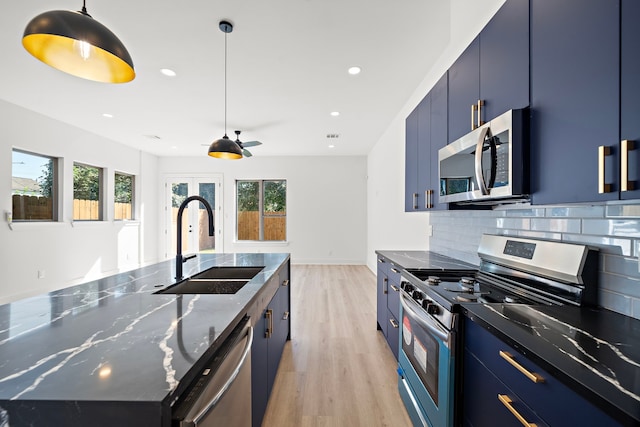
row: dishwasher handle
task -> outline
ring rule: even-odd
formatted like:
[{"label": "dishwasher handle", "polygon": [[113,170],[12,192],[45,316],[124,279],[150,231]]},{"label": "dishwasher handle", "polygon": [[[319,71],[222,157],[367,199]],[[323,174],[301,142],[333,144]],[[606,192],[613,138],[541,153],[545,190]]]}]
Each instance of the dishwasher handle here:
[{"label": "dishwasher handle", "polygon": [[247,333],[247,341],[243,352],[238,364],[225,383],[211,400],[195,415],[191,421],[194,426],[198,426],[199,422],[213,409],[231,386],[237,377],[243,366],[251,349],[253,341],[253,327],[249,326]]}]

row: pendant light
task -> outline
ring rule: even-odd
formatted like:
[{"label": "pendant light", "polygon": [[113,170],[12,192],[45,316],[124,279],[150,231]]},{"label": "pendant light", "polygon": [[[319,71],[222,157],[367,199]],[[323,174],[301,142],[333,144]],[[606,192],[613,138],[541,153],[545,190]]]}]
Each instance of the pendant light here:
[{"label": "pendant light", "polygon": [[26,50],[32,55],[41,61],[55,68],[72,75],[94,81],[109,83],[124,83],[133,80],[135,76],[132,60],[127,50],[117,36],[87,13],[85,0],[83,0],[83,6],[81,11],[75,11],[57,10],[45,12],[32,19],[25,28],[22,43]]},{"label": "pendant light", "polygon": [[239,159],[243,157],[241,149],[238,144],[227,136],[227,56],[227,36],[233,29],[233,25],[227,21],[222,20],[219,25],[220,30],[225,33],[225,44],[224,77],[225,86],[224,99],[224,107],[225,133],[223,137],[213,142],[210,146],[208,151],[208,155],[216,158],[229,159]]}]

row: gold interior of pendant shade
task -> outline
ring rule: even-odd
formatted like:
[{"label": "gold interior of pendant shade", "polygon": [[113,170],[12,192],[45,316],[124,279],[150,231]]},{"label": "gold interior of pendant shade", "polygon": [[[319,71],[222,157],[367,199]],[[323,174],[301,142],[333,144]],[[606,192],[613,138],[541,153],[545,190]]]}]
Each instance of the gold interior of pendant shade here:
[{"label": "gold interior of pendant shade", "polygon": [[55,68],[72,75],[90,80],[109,83],[124,83],[135,79],[135,73],[130,55],[120,40],[108,29],[85,12],[63,11],[59,10],[42,13],[31,20],[25,29],[22,41],[23,45],[28,52],[41,61]]}]

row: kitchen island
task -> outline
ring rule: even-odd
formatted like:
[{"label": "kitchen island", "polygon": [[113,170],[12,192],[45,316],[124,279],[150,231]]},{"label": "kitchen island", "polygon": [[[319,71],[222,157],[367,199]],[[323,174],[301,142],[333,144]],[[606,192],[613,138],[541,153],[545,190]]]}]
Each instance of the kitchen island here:
[{"label": "kitchen island", "polygon": [[254,326],[260,319],[254,314],[262,312],[280,286],[280,277],[289,276],[289,254],[204,254],[185,264],[184,276],[188,277],[214,266],[258,266],[264,268],[235,294],[159,294],[155,292],[174,283],[175,262],[168,261],[0,306],[0,421],[4,415],[12,427],[24,425],[59,426],[69,425],[168,426],[171,422],[171,405],[194,378],[198,371],[245,315],[251,315]]}]

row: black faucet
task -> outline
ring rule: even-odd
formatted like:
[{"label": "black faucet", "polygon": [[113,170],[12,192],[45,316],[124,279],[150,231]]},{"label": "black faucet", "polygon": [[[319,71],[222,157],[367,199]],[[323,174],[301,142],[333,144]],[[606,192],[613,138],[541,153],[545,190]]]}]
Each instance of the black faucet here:
[{"label": "black faucet", "polygon": [[194,195],[186,198],[180,205],[177,216],[177,239],[176,272],[176,279],[180,281],[183,277],[182,272],[182,264],[197,255],[193,255],[188,257],[183,257],[182,252],[182,218],[184,209],[188,203],[194,200],[200,201],[205,207],[208,213],[209,227],[209,236],[214,236],[214,218],[212,209],[210,205],[203,197]]}]

